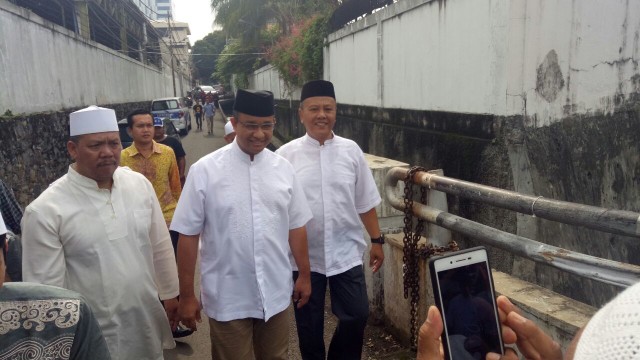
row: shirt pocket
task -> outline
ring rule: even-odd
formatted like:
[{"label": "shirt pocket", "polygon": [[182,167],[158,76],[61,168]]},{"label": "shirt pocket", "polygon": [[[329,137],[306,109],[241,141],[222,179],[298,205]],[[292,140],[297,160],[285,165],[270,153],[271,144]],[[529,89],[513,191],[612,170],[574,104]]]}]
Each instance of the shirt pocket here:
[{"label": "shirt pocket", "polygon": [[134,234],[140,246],[150,245],[150,237],[149,237],[151,226],[151,209],[145,209],[141,210],[134,210],[135,229]]}]

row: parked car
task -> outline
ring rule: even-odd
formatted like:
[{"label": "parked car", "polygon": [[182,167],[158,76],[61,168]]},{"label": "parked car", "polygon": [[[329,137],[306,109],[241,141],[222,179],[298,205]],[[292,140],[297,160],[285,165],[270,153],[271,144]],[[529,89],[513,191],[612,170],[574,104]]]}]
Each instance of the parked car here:
[{"label": "parked car", "polygon": [[214,93],[216,91],[214,87],[212,86],[205,85],[201,85],[200,87],[202,91],[204,91],[205,94],[212,93]]},{"label": "parked car", "polygon": [[190,110],[186,103],[185,99],[180,97],[171,97],[167,98],[156,99],[151,102],[151,113],[155,116],[162,118],[169,118],[178,130],[181,135],[186,135],[191,128]]},{"label": "parked car", "polygon": [[[125,118],[118,121],[120,137],[123,149],[129,147],[133,142],[133,140],[127,131],[128,125],[127,119]],[[180,134],[171,120],[167,118],[164,118],[163,121],[165,133],[167,135],[175,138],[181,142]]]}]

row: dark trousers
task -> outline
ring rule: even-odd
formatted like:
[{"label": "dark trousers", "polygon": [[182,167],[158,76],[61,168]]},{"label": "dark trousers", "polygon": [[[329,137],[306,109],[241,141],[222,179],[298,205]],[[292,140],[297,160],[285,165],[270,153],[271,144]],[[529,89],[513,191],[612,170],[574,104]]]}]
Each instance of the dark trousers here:
[{"label": "dark trousers", "polygon": [[175,231],[171,230],[169,230],[171,240],[174,251],[174,255],[176,258],[176,262],[177,260],[177,246],[179,237],[179,233]]},{"label": "dark trousers", "polygon": [[[369,313],[368,302],[363,267],[359,265],[343,273],[328,277],[322,274],[313,272],[311,274],[312,293],[309,302],[300,309],[294,308],[301,355],[304,360],[325,360],[324,329],[324,317],[325,297],[327,282],[329,283],[332,313],[338,318],[338,323],[330,344],[327,359],[354,360],[361,359],[364,331]],[[298,272],[293,272],[294,282],[298,276]]]},{"label": "dark trousers", "polygon": [[202,129],[202,113],[196,113],[195,116],[196,117],[197,129]]}]

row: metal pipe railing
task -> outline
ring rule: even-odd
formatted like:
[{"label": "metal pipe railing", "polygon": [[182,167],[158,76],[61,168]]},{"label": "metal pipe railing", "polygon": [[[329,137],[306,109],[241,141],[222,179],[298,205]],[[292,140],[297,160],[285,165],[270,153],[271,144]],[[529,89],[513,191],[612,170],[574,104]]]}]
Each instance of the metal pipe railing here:
[{"label": "metal pipe railing", "polygon": [[[609,260],[575,252],[543,243],[496,229],[431,207],[414,201],[412,210],[415,215],[431,223],[479,240],[487,244],[529,259],[552,266],[561,270],[608,284],[625,287],[640,281],[640,266]],[[396,195],[394,191],[398,181],[404,179],[408,170],[404,168],[393,168],[387,174],[385,184],[385,191],[387,199],[392,206],[400,211],[404,210],[404,200]],[[423,173],[418,173],[415,178],[424,179]],[[433,244],[440,246],[445,244]]]},{"label": "metal pipe railing", "polygon": [[[449,194],[529,215],[567,224],[583,226],[592,229],[610,233],[636,237],[640,237],[640,214],[629,211],[608,209],[604,208],[550,199],[546,199],[541,196],[524,195],[516,192],[473,183],[426,172],[418,172],[414,178],[414,183]],[[404,178],[408,170],[402,169],[395,174]]]}]

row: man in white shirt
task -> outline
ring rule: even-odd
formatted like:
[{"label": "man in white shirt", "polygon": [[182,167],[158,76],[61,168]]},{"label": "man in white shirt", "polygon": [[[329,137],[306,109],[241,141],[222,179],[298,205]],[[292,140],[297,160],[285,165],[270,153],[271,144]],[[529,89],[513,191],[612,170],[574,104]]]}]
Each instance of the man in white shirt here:
[{"label": "man in white shirt", "polygon": [[[302,185],[313,214],[313,219],[307,223],[311,271],[312,295],[306,307],[295,309],[300,348],[303,359],[325,359],[325,350],[323,334],[325,291],[329,283],[332,310],[339,321],[328,351],[328,359],[361,359],[364,330],[368,316],[368,302],[363,267],[363,254],[368,245],[363,238],[361,221],[372,238],[369,263],[375,273],[380,267],[384,259],[382,247],[385,239],[380,232],[375,208],[381,201],[375,182],[361,150],[355,142],[335,135],[332,130],[336,120],[336,103],[333,84],[325,80],[310,81],[303,86],[298,116],[306,129],[306,135],[283,146],[276,152],[291,162]],[[294,278],[299,275],[294,271]]]},{"label": "man in white shirt", "polygon": [[[57,286],[73,290],[85,296],[98,320],[113,359],[163,359],[163,348],[175,347],[171,331],[178,323],[177,310],[178,280],[175,259],[167,227],[151,183],[143,175],[119,166],[121,146],[115,112],[111,109],[91,106],[70,114],[70,139],[67,144],[68,152],[75,161],[69,168],[68,173],[57,180],[27,207],[22,220],[23,238],[23,276],[25,281]],[[165,310],[157,299],[164,300]]]},{"label": "man in white shirt", "polygon": [[[180,316],[187,327],[196,330],[196,321],[200,321],[200,306],[194,292],[194,277],[199,241],[200,245],[202,306],[209,320],[213,360],[287,359],[289,321],[286,310],[292,298],[299,309],[307,303],[311,290],[305,225],[311,216],[303,191],[289,162],[265,148],[271,139],[275,123],[273,96],[271,92],[237,90],[232,122],[236,135],[234,142],[202,158],[191,167],[170,227],[181,234],[178,244],[178,263],[180,283]],[[291,275],[290,253],[301,274],[294,284]]]}]

